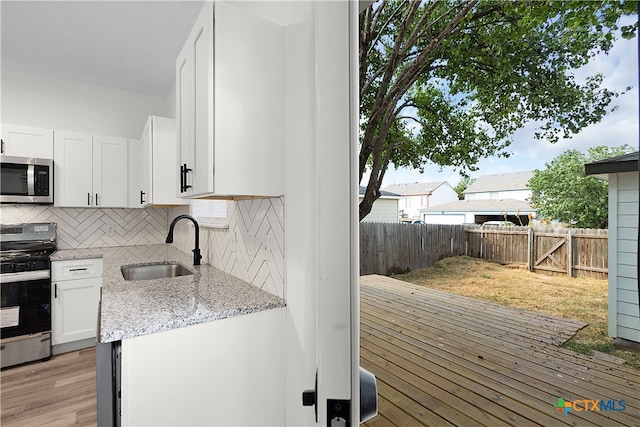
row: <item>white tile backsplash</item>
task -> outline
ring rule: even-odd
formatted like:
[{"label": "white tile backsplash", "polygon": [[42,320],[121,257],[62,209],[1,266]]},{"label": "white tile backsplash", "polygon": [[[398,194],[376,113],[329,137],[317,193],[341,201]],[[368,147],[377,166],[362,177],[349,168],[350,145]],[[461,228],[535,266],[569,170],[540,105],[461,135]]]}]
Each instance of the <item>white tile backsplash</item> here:
[{"label": "white tile backsplash", "polygon": [[[200,227],[200,245],[203,261],[277,296],[284,298],[284,198],[278,198],[245,200],[229,202],[227,213],[229,228]],[[105,209],[61,208],[39,205],[1,205],[0,210],[0,222],[4,224],[35,222],[52,222],[57,224],[59,249],[68,249],[143,245],[164,243],[170,223],[177,215],[190,213],[190,207],[130,209]],[[194,244],[193,228],[190,221],[181,220],[176,226],[174,234],[174,245],[184,252],[191,255]]]},{"label": "white tile backsplash", "polygon": [[1,205],[0,210],[0,222],[4,224],[21,223],[48,222],[57,223],[58,240],[57,244],[60,249],[88,248],[155,244],[164,243],[168,228],[169,208],[117,209],[59,208],[40,205]]},{"label": "white tile backsplash", "polygon": [[[254,199],[229,202],[227,213],[229,228],[218,228],[200,227],[200,246],[203,260],[218,268],[277,296],[284,298],[284,198],[272,198],[268,199]],[[182,221],[175,227],[174,244],[189,255],[194,247],[193,228],[188,221]],[[169,221],[179,214],[188,214],[188,207],[171,211]]]}]

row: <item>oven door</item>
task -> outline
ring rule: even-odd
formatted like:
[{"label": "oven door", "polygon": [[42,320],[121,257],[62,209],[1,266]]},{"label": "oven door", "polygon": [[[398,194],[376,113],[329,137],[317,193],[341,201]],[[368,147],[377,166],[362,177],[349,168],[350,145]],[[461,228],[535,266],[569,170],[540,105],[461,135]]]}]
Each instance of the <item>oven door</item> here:
[{"label": "oven door", "polygon": [[51,289],[50,270],[39,270],[26,272],[0,274],[1,297],[0,318],[0,338],[3,339],[51,331]]}]

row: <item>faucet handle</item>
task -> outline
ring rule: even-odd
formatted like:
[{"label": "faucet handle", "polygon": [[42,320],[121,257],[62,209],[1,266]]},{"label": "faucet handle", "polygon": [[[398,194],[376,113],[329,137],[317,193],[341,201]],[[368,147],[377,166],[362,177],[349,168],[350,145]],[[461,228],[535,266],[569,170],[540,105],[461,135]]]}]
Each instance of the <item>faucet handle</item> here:
[{"label": "faucet handle", "polygon": [[201,265],[201,261],[202,257],[199,249],[195,249],[191,251],[194,253],[193,264],[194,265]]}]

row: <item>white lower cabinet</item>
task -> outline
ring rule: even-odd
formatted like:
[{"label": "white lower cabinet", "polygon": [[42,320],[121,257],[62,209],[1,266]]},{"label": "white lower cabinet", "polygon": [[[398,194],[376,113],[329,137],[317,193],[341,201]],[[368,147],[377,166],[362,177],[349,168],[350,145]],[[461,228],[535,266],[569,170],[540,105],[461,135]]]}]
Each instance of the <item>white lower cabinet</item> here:
[{"label": "white lower cabinet", "polygon": [[[51,269],[52,273],[52,344],[54,348],[54,353],[58,353],[91,346],[96,343],[98,307],[102,282],[102,259],[82,259],[76,260],[53,261]],[[62,351],[55,351],[57,346],[62,346]],[[78,343],[74,345],[69,343]]]}]

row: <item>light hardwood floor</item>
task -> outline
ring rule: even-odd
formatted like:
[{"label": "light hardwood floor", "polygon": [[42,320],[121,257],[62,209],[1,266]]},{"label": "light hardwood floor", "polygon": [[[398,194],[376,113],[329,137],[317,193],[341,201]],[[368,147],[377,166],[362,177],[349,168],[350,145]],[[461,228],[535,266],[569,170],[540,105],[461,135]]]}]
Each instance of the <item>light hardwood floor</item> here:
[{"label": "light hardwood floor", "polygon": [[96,426],[96,416],[95,349],[92,348],[54,356],[48,361],[31,363],[2,370],[0,374],[1,411],[0,423],[3,427],[14,426]]}]

